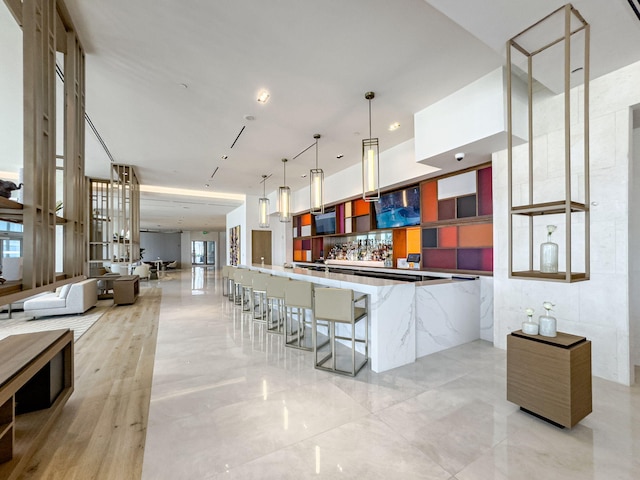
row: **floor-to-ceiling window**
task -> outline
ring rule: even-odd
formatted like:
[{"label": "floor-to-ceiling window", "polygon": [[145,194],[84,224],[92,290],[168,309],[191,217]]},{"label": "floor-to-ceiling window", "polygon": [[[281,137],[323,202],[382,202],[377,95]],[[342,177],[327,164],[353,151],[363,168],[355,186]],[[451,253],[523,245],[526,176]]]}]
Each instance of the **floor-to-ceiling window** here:
[{"label": "floor-to-ceiling window", "polygon": [[215,265],[215,241],[207,241],[197,240],[192,242],[192,264],[199,265]]},{"label": "floor-to-ceiling window", "polygon": [[1,255],[2,258],[8,257],[17,258],[22,256],[23,229],[21,224],[2,221],[0,221],[0,237],[2,250]]}]

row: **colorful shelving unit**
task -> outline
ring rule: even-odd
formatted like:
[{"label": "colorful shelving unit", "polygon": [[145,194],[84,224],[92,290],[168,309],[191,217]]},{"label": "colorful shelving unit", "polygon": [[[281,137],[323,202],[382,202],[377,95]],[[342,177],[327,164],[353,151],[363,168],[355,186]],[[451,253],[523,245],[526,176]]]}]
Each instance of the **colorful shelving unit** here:
[{"label": "colorful shelving unit", "polygon": [[293,261],[311,262],[325,255],[332,246],[345,240],[367,235],[392,234],[393,244],[393,263],[395,267],[398,258],[405,258],[412,253],[422,253],[422,270],[493,273],[493,238],[492,171],[489,163],[463,172],[424,181],[419,184],[420,196],[420,225],[380,229],[376,229],[376,215],[371,203],[361,199],[349,200],[326,208],[325,212],[335,212],[335,233],[317,234],[316,217],[308,213],[299,214],[293,218]]},{"label": "colorful shelving unit", "polygon": [[421,184],[422,256],[422,268],[432,270],[449,270],[493,272],[493,243],[492,176],[491,166],[482,168],[443,178],[426,181]]}]

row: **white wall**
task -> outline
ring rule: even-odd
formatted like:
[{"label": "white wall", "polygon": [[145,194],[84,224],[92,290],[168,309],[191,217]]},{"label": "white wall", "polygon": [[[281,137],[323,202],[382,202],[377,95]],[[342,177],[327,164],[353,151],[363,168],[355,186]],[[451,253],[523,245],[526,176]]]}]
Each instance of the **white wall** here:
[{"label": "white wall", "polygon": [[[640,291],[640,255],[637,255],[638,246],[640,245],[640,216],[636,213],[630,215],[629,264],[630,273],[629,277],[630,307],[630,322],[632,357],[632,365],[640,365],[640,296],[636,293]],[[633,130],[632,139],[632,160],[630,163],[630,177],[632,185],[630,192],[630,212],[640,212],[640,124],[637,124]]]},{"label": "white wall", "polygon": [[[590,133],[591,199],[593,203],[591,209],[591,280],[570,284],[512,279],[508,279],[507,151],[501,151],[493,155],[494,235],[494,345],[506,349],[506,334],[520,328],[525,317],[524,310],[528,307],[536,308],[536,315],[541,313],[543,301],[553,301],[556,305],[554,315],[558,320],[558,330],[584,336],[592,340],[592,370],[594,375],[628,385],[632,380],[630,364],[629,285],[629,169],[630,121],[629,107],[640,102],[640,62],[591,81]],[[544,120],[549,130],[534,139],[543,154],[543,161],[536,166],[536,173],[546,186],[554,184],[558,178],[559,170],[552,157],[562,145],[557,139],[563,136],[554,129],[550,116]],[[539,107],[537,115],[556,113],[563,96],[555,96]],[[576,118],[573,118],[572,148],[580,148],[581,138]],[[574,103],[574,111],[580,110],[581,104]]]},{"label": "white wall", "polygon": [[[507,77],[505,67],[500,67],[445,98],[415,113],[415,160],[430,163],[429,159],[436,160],[434,164],[439,164],[435,157],[450,159],[454,151],[492,151],[502,148],[506,143],[508,127],[507,118]],[[514,135],[520,139],[527,139],[526,114],[527,94],[523,82],[514,76],[512,88],[514,118],[513,125]]]},{"label": "white wall", "polygon": [[[228,238],[228,230],[235,226],[240,225],[240,255],[239,264],[244,265],[248,265],[251,261],[251,230],[266,230],[259,227],[258,210],[258,204],[259,196],[253,196],[247,195],[244,204],[227,214],[226,221],[227,230],[226,234]],[[226,248],[226,256],[224,264],[228,264],[229,260],[229,247],[227,243]],[[275,223],[272,216],[271,225]],[[275,245],[272,242],[272,250]],[[273,200],[269,203],[273,204]]]},{"label": "white wall", "polygon": [[[382,189],[387,188],[439,171],[435,168],[415,162],[414,140],[412,139],[380,153],[380,183]],[[360,196],[362,192],[362,180],[361,165],[358,163],[333,175],[325,177],[325,204],[336,203],[348,198]],[[280,224],[276,213],[271,217],[271,226],[279,224],[274,230],[273,239],[273,246],[274,252],[273,261],[274,265],[281,265],[285,256],[287,262],[291,262],[293,257],[292,248],[292,223]],[[292,193],[292,212],[309,211],[309,186]],[[270,196],[270,204],[273,211],[277,211],[277,198]]]},{"label": "white wall", "polygon": [[215,264],[216,268],[221,268],[222,265],[226,265],[228,262],[226,247],[226,234],[222,231],[209,231],[205,233],[202,231],[184,231],[181,236],[182,247],[181,250],[181,264],[183,268],[192,265],[192,249],[191,242],[196,240],[211,241],[215,242]]}]

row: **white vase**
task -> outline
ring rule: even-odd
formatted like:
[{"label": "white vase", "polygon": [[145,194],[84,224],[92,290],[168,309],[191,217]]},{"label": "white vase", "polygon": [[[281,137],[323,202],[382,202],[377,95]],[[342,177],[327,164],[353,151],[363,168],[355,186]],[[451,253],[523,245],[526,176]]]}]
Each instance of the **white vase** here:
[{"label": "white vase", "polygon": [[538,324],[532,321],[526,321],[522,323],[522,332],[526,334],[533,335],[537,335],[539,331],[539,327]]},{"label": "white vase", "polygon": [[539,316],[539,333],[541,336],[552,337],[557,337],[557,322],[555,317],[550,316],[546,315]]}]

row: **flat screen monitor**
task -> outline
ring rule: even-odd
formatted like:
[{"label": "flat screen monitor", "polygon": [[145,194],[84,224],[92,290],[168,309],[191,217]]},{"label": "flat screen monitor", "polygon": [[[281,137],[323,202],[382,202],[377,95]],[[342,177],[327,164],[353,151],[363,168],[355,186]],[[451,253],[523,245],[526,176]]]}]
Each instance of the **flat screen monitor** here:
[{"label": "flat screen monitor", "polygon": [[336,216],[335,211],[322,214],[318,214],[314,216],[315,220],[316,230],[316,235],[323,235],[332,234],[336,233]]},{"label": "flat screen monitor", "polygon": [[418,225],[420,224],[420,192],[419,187],[411,187],[409,188],[381,195],[380,200],[374,203],[376,214],[376,228],[380,229]]}]

